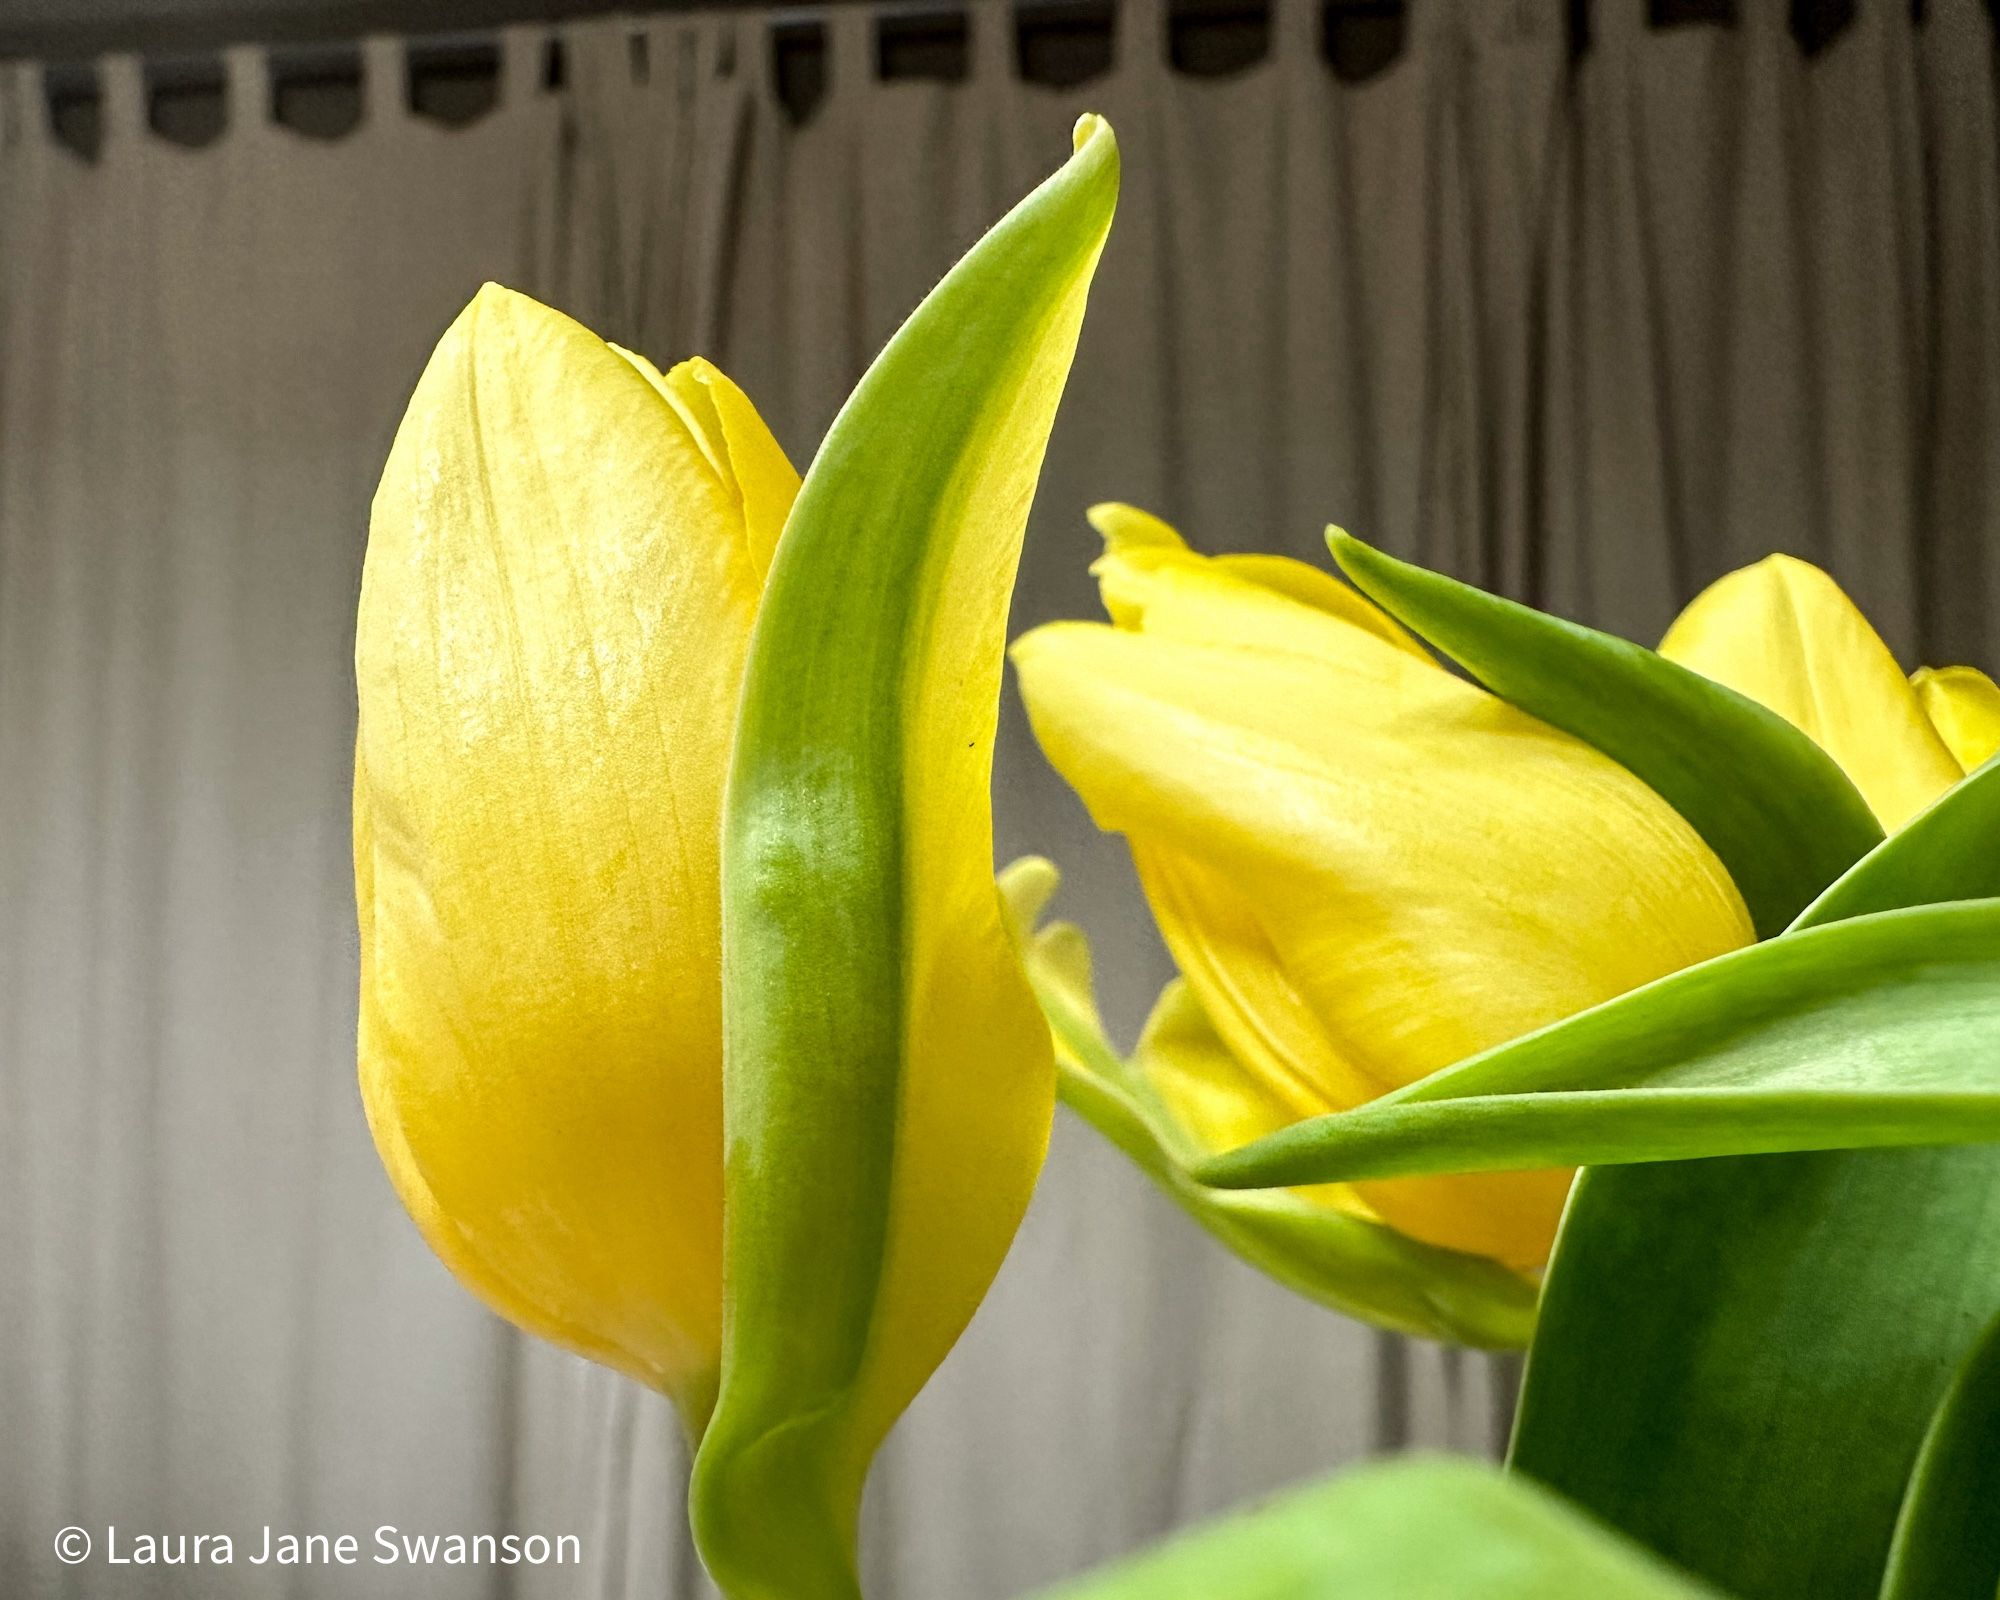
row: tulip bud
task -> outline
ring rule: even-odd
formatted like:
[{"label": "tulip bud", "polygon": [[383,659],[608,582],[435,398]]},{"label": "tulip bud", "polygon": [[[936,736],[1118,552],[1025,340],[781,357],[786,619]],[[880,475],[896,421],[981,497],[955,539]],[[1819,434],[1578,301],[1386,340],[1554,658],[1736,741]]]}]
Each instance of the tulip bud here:
[{"label": "tulip bud", "polygon": [[719,1376],[722,1311],[720,805],[745,657],[772,545],[799,480],[741,392],[705,362],[661,375],[528,297],[487,285],[448,330],[417,385],[375,498],[355,646],[360,710],[354,809],[361,952],[360,1079],[370,1126],[396,1189],[438,1255],[491,1307],[520,1326],[669,1393],[693,1435],[704,1426]]}]

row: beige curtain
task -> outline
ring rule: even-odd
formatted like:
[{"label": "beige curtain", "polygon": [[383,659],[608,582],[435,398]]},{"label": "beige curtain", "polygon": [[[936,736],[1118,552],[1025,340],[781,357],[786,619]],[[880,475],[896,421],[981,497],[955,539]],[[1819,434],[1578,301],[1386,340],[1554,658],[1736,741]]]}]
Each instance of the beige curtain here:
[{"label": "beige curtain", "polygon": [[[875,82],[868,12],[830,12],[828,93],[802,127],[774,100],[762,17],[595,23],[563,31],[565,89],[542,90],[543,32],[508,34],[497,109],[458,131],[411,116],[396,44],[369,45],[363,125],[325,144],[273,125],[261,54],[230,53],[228,132],[191,152],[149,134],[136,62],[104,62],[105,147],[89,165],[50,139],[35,68],[0,68],[0,1592],[10,1596],[692,1597],[703,1592],[678,1513],[682,1453],[663,1405],[612,1377],[513,1338],[446,1279],[396,1208],[369,1149],[351,1076],[353,942],[347,855],[351,616],[372,478],[429,343],[482,277],[514,281],[663,360],[708,352],[746,384],[801,463],[870,353],[977,230],[1061,158],[1080,109],[1109,113],[1126,151],[1126,190],[1030,532],[1016,624],[1094,611],[1084,505],[1124,497],[1170,514],[1209,547],[1272,547],[1318,561],[1329,519],[1465,575],[1648,639],[1699,583],[1774,547],[1824,561],[1872,608],[1901,652],[1995,664],[2000,541],[2000,175],[1991,38],[1979,0],[1860,1],[1853,26],[1811,61],[1788,38],[1785,0],[1742,0],[1737,28],[1646,29],[1644,0],[1597,0],[1591,51],[1569,62],[1560,0],[1413,0],[1400,60],[1366,83],[1341,82],[1318,60],[1313,0],[1275,0],[1270,59],[1227,81],[1169,71],[1163,0],[1125,6],[1109,75],[1062,94],[1018,81],[1000,0],[974,0],[966,82]],[[1007,1597],[1289,1479],[1406,1443],[1492,1450],[1508,1406],[1506,1368],[1376,1336],[1286,1295],[1214,1248],[1097,1139],[1064,1118],[1037,1203],[987,1307],[885,1450],[865,1517],[877,1600]],[[1129,1034],[1168,971],[1122,857],[1039,761],[1010,700],[996,780],[1001,851],[1052,854],[1099,952],[1108,1012]],[[303,1531],[576,1532],[583,1568],[282,1571],[243,1560],[266,1524]],[[236,1566],[117,1571],[53,1560],[57,1529],[232,1533]]]}]

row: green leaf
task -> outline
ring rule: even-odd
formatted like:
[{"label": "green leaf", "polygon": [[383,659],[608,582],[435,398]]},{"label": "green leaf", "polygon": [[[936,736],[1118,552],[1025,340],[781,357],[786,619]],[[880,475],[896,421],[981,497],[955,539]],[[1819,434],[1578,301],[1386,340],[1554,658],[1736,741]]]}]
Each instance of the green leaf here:
[{"label": "green leaf", "polygon": [[1803,912],[1793,926],[1798,930],[1882,910],[1960,900],[2000,896],[2000,762],[1993,762],[1972,773],[1854,865]]},{"label": "green leaf", "polygon": [[1844,921],[1731,952],[1453,1066],[1353,1110],[1301,1122],[1199,1166],[1200,1181],[1230,1188],[1461,1172],[1643,1162],[1768,1152],[2000,1140],[2000,899],[1921,907]]},{"label": "green leaf", "polygon": [[1036,919],[1056,884],[1055,868],[1036,857],[1014,862],[1001,876],[1002,889],[1013,909],[1033,988],[1055,1037],[1059,1096],[1226,1247],[1283,1285],[1336,1311],[1387,1329],[1479,1348],[1521,1349],[1533,1333],[1537,1285],[1490,1260],[1420,1243],[1381,1224],[1287,1189],[1233,1194],[1202,1186],[1188,1172],[1200,1154],[1147,1079],[1145,1039],[1131,1062],[1121,1058],[1104,1033],[1092,988],[1088,945],[1080,929],[1062,922],[1034,932]]},{"label": "green leaf", "polygon": [[[1976,1332],[2000,1311],[2000,1147],[1866,1150],[1595,1168],[1580,1176],[1556,1243],[1517,1420],[1511,1461],[1670,1557],[1751,1600],[1867,1600],[1877,1594],[1908,1475],[1946,1383]],[[1853,929],[1961,925],[1989,914],[1989,901],[1833,924],[1761,947],[1782,951]],[[1850,1046],[1835,1006],[1822,1039],[1799,1038],[1801,1054]],[[1961,1041],[1973,1061],[1995,1059],[1991,1018]],[[1878,865],[1874,904],[1896,899],[1889,869]],[[1919,943],[1904,956],[1920,972],[1933,955]],[[1911,873],[1903,892],[1918,895],[1923,874]]]},{"label": "green leaf", "polygon": [[1826,886],[1882,839],[1882,831],[1852,782],[1808,736],[1762,706],[1636,644],[1559,619],[1387,556],[1335,528],[1327,534],[1334,558],[1356,586],[1503,699],[1594,746],[1652,787],[1695,829],[1729,870],[1761,939],[1782,931]]},{"label": "green leaf", "polygon": [[723,858],[725,1312],[721,1388],[695,1463],[689,1509],[704,1562],[732,1600],[855,1600],[854,1531],[864,1475],[877,1445],[969,1319],[1011,1241],[1045,1154],[1055,1095],[1051,1047],[993,890],[990,777],[1008,602],[1028,509],[1118,191],[1117,147],[1101,118],[1081,119],[1073,157],[969,252],[886,345],[832,425],[785,524],[751,640],[725,808]]},{"label": "green leaf", "polygon": [[1701,1600],[1714,1592],[1665,1566],[1544,1492],[1467,1460],[1419,1456],[1359,1469],[1179,1536],[1161,1547],[1044,1593],[1040,1600]]},{"label": "green leaf", "polygon": [[1556,1244],[1517,1421],[1511,1462],[1686,1568],[1749,1600],[1874,1600],[1908,1474],[1949,1377],[1976,1331],[2000,1310],[2000,1148],[1824,1153],[1596,1169],[1580,1176]]},{"label": "green leaf", "polygon": [[2000,1319],[1993,1321],[1975,1343],[1934,1416],[1906,1490],[1891,1549],[1881,1600],[1993,1600],[2000,1587]]}]

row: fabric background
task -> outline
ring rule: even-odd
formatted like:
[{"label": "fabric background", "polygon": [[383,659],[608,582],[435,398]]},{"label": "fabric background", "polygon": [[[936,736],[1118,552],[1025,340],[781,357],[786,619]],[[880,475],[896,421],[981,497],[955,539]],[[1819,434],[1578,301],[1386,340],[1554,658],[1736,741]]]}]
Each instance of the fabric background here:
[{"label": "fabric background", "polygon": [[[1110,74],[1063,94],[1016,81],[1003,7],[976,0],[967,82],[874,82],[868,13],[831,13],[829,92],[801,127],[772,98],[760,17],[602,23],[565,29],[566,87],[542,90],[543,32],[508,34],[500,105],[456,131],[409,114],[397,44],[370,43],[363,125],[324,144],[272,123],[261,54],[230,53],[230,128],[200,151],[149,134],[137,62],[105,62],[105,146],[89,165],[49,138],[33,67],[7,68],[0,174],[0,1591],[10,1596],[690,1597],[703,1592],[678,1513],[682,1453],[665,1406],[615,1378],[516,1338],[449,1282],[395,1205],[368,1144],[352,1076],[354,958],[346,809],[352,734],[351,627],[369,494],[403,401],[435,336],[483,277],[523,286],[662,361],[706,352],[746,385],[800,464],[872,351],[977,231],[1062,158],[1078,111],[1108,113],[1125,148],[1125,192],[1028,538],[1015,625],[1095,612],[1084,506],[1114,496],[1164,512],[1210,548],[1272,548],[1323,561],[1323,524],[1648,641],[1702,582],[1776,548],[1828,564],[1910,662],[2000,658],[2000,174],[1991,37],[1978,0],[1860,0],[1855,24],[1810,60],[1785,33],[1785,0],[1742,0],[1738,26],[1648,30],[1644,0],[1597,0],[1589,52],[1568,58],[1561,0],[1415,0],[1401,59],[1366,83],[1341,82],[1317,58],[1311,0],[1277,0],[1270,59],[1227,81],[1169,71],[1161,0],[1127,5]],[[1423,1443],[1490,1451],[1504,1433],[1509,1370],[1347,1325],[1265,1282],[1211,1245],[1097,1138],[1064,1116],[1036,1205],[987,1306],[883,1453],[866,1511],[866,1559],[877,1600],[1010,1596],[1270,1487],[1374,1450]],[[139,1531],[576,1531],[584,1569],[403,1570],[61,1569],[46,1552],[58,1527]],[[1123,859],[1041,762],[1010,697],[997,769],[1000,853],[1042,850],[1067,871],[1062,907],[1094,935],[1108,1014],[1128,1037],[1168,971]]]}]

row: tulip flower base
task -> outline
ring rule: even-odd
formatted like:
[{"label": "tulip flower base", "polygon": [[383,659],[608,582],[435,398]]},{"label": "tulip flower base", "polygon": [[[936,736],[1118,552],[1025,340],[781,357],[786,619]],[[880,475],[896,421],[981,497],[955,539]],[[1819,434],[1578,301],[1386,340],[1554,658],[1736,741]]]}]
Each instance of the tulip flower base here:
[{"label": "tulip flower base", "polygon": [[1044,919],[1057,869],[1032,857],[993,877],[990,783],[1009,598],[1034,489],[1117,198],[1118,150],[1101,118],[1081,119],[1069,160],[999,222],[915,309],[857,386],[801,479],[739,388],[699,358],[663,370],[524,296],[488,285],[445,334],[412,397],[375,497],[356,637],[355,832],[362,1100],[387,1175],[432,1249],[497,1314],[668,1395],[694,1451],[688,1512],[701,1557],[729,1600],[860,1600],[856,1513],[876,1448],[976,1311],[1031,1198],[1058,1094],[1228,1249],[1334,1313],[1467,1346],[1530,1351],[1510,1469],[1417,1459],[1309,1488],[1058,1589],[1050,1600],[1994,1600],[2000,1566],[2000,687],[1969,666],[1905,673],[1828,573],[1783,554],[1717,580],[1652,650],[1472,589],[1331,530],[1331,564],[1197,552],[1162,520],[1124,504],[1095,507],[1105,623],[1056,622],[1016,640],[1011,656],[1036,736],[1104,828],[1122,834],[1179,972],[1129,1053],[1102,1027],[1080,930]]}]

